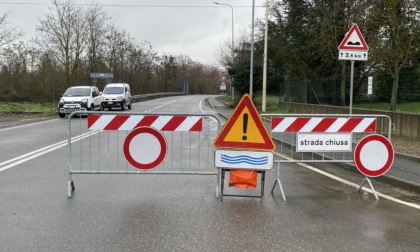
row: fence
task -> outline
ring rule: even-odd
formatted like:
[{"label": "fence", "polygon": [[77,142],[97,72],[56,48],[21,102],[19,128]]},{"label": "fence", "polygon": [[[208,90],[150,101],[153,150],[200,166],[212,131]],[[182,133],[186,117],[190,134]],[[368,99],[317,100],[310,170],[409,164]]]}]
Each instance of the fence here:
[{"label": "fence", "polygon": [[[72,175],[87,174],[134,174],[139,175],[162,174],[185,175],[216,175],[217,179],[216,186],[216,195],[218,195],[220,175],[218,170],[214,166],[214,149],[212,144],[221,127],[219,119],[214,114],[160,114],[100,112],[72,112],[67,121],[68,149],[68,162],[67,166],[68,180],[68,197],[70,198],[75,187]],[[148,129],[144,131],[135,133],[139,129]],[[136,153],[144,151],[145,155]],[[86,118],[81,116],[86,114]],[[139,168],[136,164],[140,164]]]},{"label": "fence", "polygon": [[[328,115],[322,114],[262,114],[261,117],[270,120],[270,131],[271,137],[276,140],[277,144],[276,152],[280,152],[279,159],[275,160],[277,171],[277,176],[275,184],[273,186],[272,193],[277,183],[285,201],[285,197],[280,178],[280,163],[354,163],[354,158],[353,151],[360,139],[370,134],[381,134],[391,140],[391,120],[388,116],[382,115],[352,115],[332,114]],[[359,189],[363,186],[364,182],[368,182],[374,194],[376,199],[378,199],[370,180],[366,177]]]}]

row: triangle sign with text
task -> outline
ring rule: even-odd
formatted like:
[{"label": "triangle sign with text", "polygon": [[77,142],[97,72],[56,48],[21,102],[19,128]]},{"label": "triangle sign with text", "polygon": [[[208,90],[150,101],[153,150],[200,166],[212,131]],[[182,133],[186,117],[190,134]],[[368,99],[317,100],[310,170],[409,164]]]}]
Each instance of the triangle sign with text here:
[{"label": "triangle sign with text", "polygon": [[353,25],[341,43],[338,48],[340,50],[353,50],[364,51],[368,51],[369,49],[357,25],[358,24],[353,24]]},{"label": "triangle sign with text", "polygon": [[253,103],[249,95],[245,94],[214,141],[212,145],[216,148],[242,149],[251,150],[265,150],[274,151],[275,146]]}]

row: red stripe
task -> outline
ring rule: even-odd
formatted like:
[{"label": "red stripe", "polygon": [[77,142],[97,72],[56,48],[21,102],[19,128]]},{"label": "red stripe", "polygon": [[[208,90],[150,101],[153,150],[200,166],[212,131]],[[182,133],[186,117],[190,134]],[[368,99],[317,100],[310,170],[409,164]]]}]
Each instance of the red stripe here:
[{"label": "red stripe", "polygon": [[95,114],[88,114],[88,128],[89,128],[99,119],[101,115]]},{"label": "red stripe", "polygon": [[151,126],[153,123],[159,116],[152,115],[150,116],[144,116],[144,117],[134,128],[140,127],[143,126]]},{"label": "red stripe", "polygon": [[376,132],[376,118],[365,130],[365,132]]},{"label": "red stripe", "polygon": [[185,116],[173,116],[168,122],[161,130],[162,131],[175,131],[179,126],[182,122],[184,122],[187,117]]},{"label": "red stripe", "polygon": [[324,118],[318,123],[317,127],[316,125],[312,131],[313,132],[324,132],[338,119],[336,118]]},{"label": "red stripe", "polygon": [[287,132],[299,132],[301,128],[305,126],[305,124],[312,118],[301,117],[303,118],[298,118],[284,131]]},{"label": "red stripe", "polygon": [[118,130],[123,123],[131,116],[127,115],[116,115],[108,124],[104,129],[105,130]]},{"label": "red stripe", "polygon": [[364,118],[349,118],[348,121],[336,132],[352,132],[354,128],[358,126],[359,124],[363,119]]},{"label": "red stripe", "polygon": [[190,131],[197,131],[201,132],[202,130],[202,117],[200,117],[196,124],[191,127]]},{"label": "red stripe", "polygon": [[275,129],[284,119],[284,117],[273,117],[275,118],[271,118],[271,130]]}]

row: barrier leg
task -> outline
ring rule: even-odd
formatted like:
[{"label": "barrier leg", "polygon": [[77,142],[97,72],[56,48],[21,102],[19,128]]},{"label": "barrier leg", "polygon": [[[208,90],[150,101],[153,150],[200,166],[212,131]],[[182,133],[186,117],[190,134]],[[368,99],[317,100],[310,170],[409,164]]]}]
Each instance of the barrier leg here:
[{"label": "barrier leg", "polygon": [[72,174],[71,176],[70,172],[68,172],[68,183],[67,181],[68,187],[68,198],[71,198],[72,197],[72,193],[75,189],[74,183],[72,179]]},{"label": "barrier leg", "polygon": [[284,201],[286,201],[285,195],[284,193],[280,179],[280,162],[276,162],[277,164],[277,168],[276,166],[277,172],[276,180],[272,188],[271,193],[273,193],[276,185],[277,183],[279,186],[279,188],[282,195]]},{"label": "barrier leg", "polygon": [[369,178],[367,177],[365,177],[357,192],[359,193],[363,186],[365,182],[369,182],[368,183],[373,193],[376,200],[380,200],[379,199],[373,186]]},{"label": "barrier leg", "polygon": [[264,194],[265,177],[265,171],[262,171],[261,174],[261,198],[260,202],[262,203],[263,198]]},{"label": "barrier leg", "polygon": [[220,170],[219,168],[216,176],[217,177],[216,182],[216,198],[220,197],[219,196],[220,188],[220,174],[221,176],[220,171]]},{"label": "barrier leg", "polygon": [[224,184],[225,170],[223,169],[221,169],[221,201],[223,201],[223,194],[224,192],[223,193],[224,188]]}]

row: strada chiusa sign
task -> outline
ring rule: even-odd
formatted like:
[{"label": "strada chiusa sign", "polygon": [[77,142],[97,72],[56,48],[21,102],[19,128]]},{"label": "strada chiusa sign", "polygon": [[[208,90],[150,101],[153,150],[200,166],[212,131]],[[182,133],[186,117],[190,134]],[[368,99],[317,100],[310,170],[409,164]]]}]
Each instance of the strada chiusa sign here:
[{"label": "strada chiusa sign", "polygon": [[350,152],[352,149],[352,134],[344,134],[326,133],[322,134],[304,133],[298,133],[296,141],[296,151],[299,152]]}]

